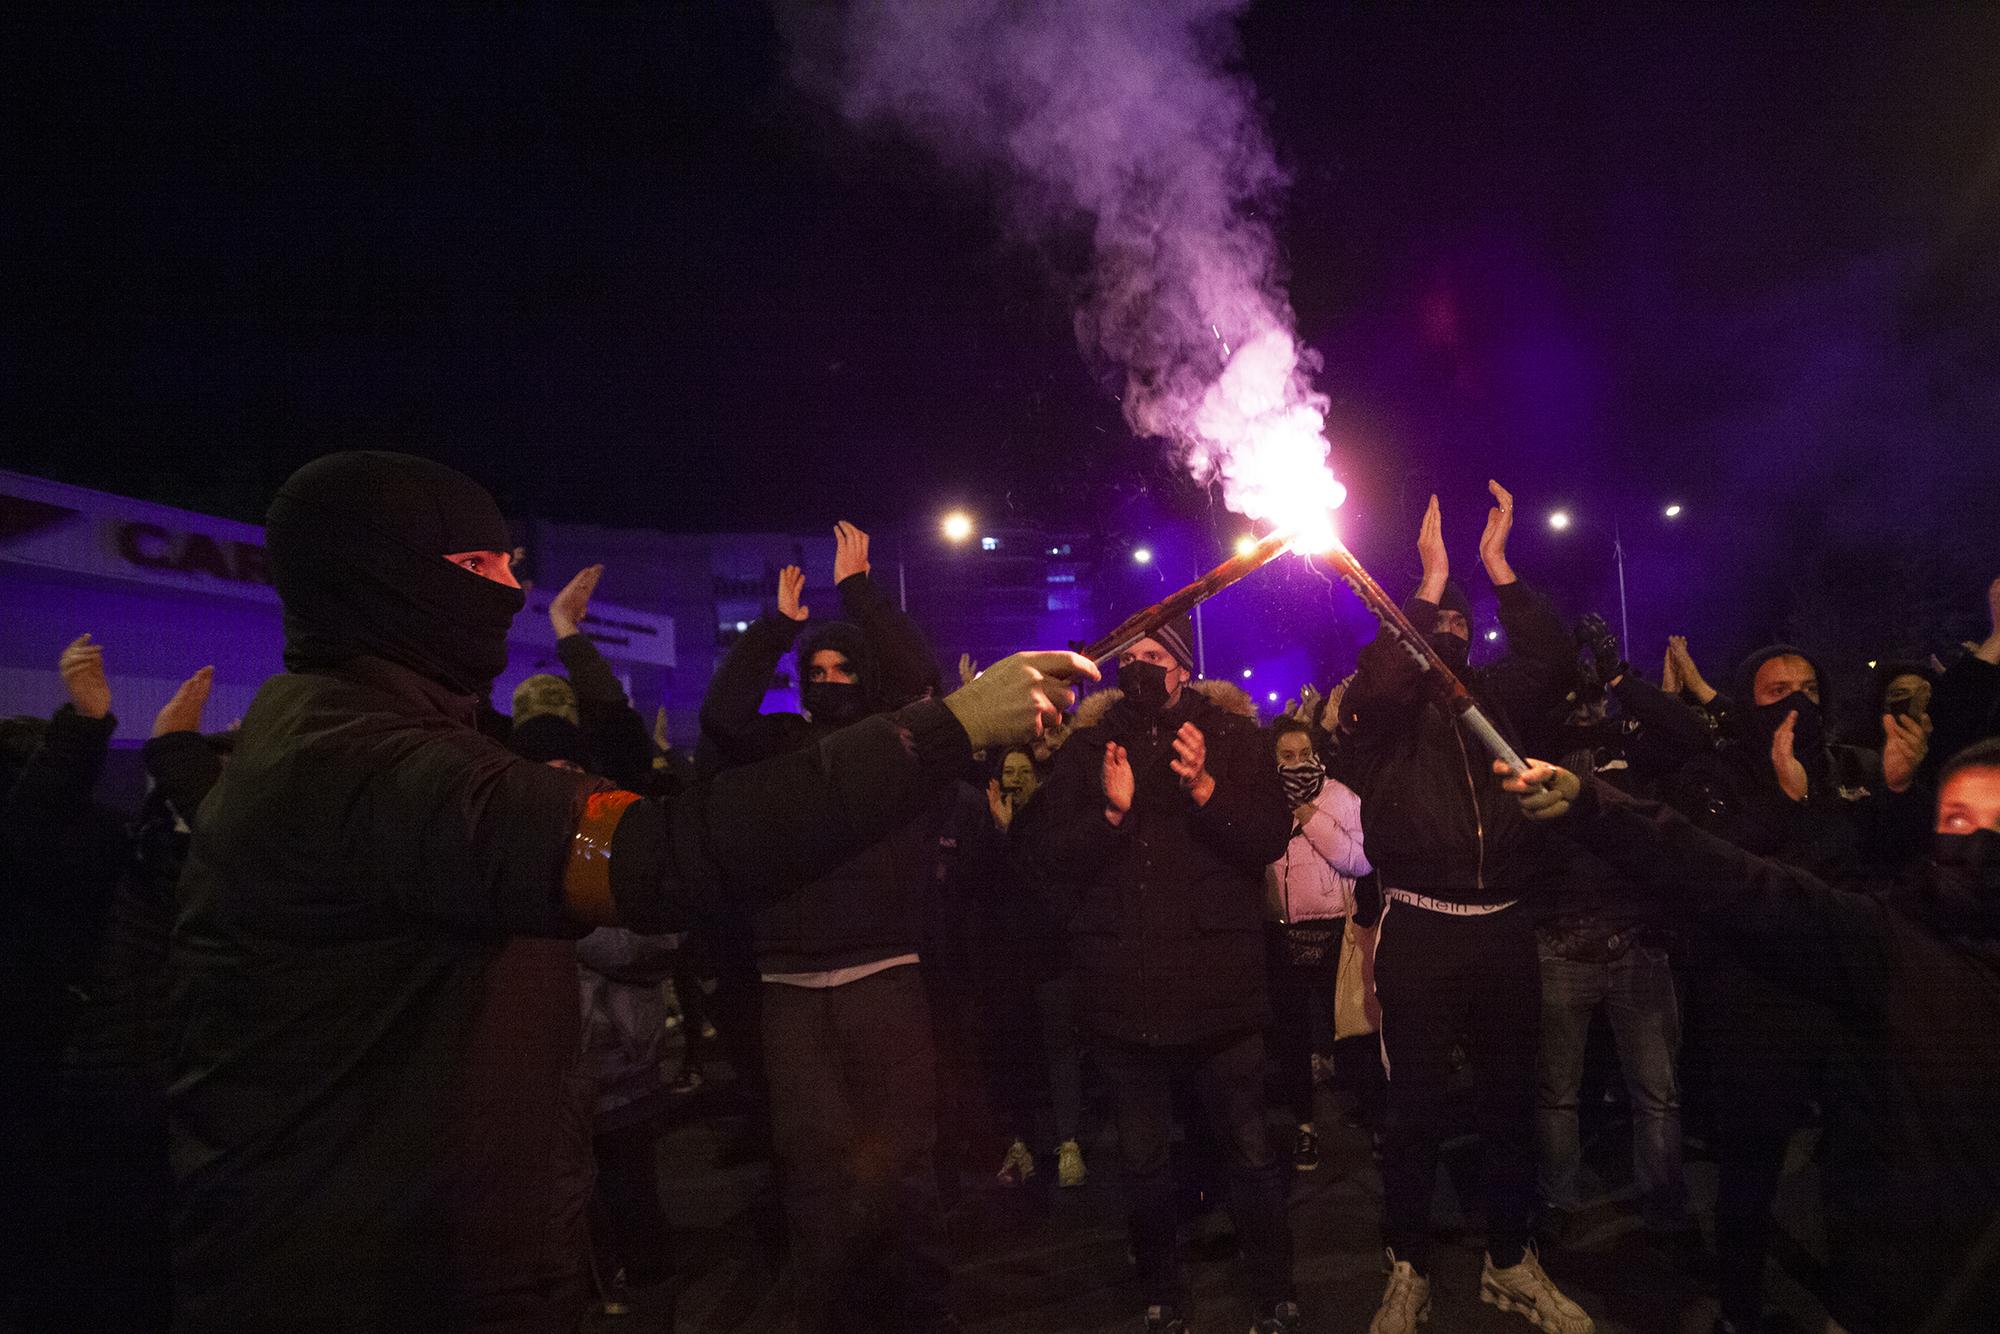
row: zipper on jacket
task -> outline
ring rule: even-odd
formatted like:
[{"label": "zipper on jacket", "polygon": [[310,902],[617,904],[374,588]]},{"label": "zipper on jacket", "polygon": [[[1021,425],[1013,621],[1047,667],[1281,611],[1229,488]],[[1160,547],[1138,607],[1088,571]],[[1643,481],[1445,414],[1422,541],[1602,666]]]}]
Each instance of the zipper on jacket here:
[{"label": "zipper on jacket", "polygon": [[1452,719],[1452,724],[1455,738],[1458,743],[1467,780],[1475,822],[1476,850],[1475,887],[1483,890],[1483,858],[1484,854],[1483,821],[1478,803],[1476,787],[1469,755],[1464,744],[1462,731],[1456,719]]}]

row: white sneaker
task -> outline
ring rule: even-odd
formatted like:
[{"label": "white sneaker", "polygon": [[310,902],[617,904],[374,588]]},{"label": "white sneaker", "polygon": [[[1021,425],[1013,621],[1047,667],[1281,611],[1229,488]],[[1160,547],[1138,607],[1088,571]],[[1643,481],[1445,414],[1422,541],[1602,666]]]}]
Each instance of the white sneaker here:
[{"label": "white sneaker", "polygon": [[1058,1182],[1061,1187],[1070,1188],[1082,1185],[1087,1178],[1087,1171],[1080,1146],[1074,1139],[1060,1144],[1058,1151]]},{"label": "white sneaker", "polygon": [[1503,1311],[1518,1313],[1549,1334],[1594,1334],[1594,1322],[1577,1304],[1565,1296],[1541,1267],[1534,1248],[1528,1247],[1518,1265],[1496,1269],[1489,1253],[1485,1258],[1481,1281],[1481,1300]]},{"label": "white sneaker", "polygon": [[1020,1186],[1035,1174],[1034,1157],[1022,1139],[1017,1138],[1010,1145],[997,1174],[998,1181],[1005,1186]]},{"label": "white sneaker", "polygon": [[1396,1260],[1393,1249],[1385,1253],[1390,1265],[1389,1278],[1379,1306],[1369,1326],[1369,1334],[1413,1334],[1419,1325],[1427,1321],[1431,1314],[1431,1293],[1429,1280],[1418,1274],[1409,1262]]}]

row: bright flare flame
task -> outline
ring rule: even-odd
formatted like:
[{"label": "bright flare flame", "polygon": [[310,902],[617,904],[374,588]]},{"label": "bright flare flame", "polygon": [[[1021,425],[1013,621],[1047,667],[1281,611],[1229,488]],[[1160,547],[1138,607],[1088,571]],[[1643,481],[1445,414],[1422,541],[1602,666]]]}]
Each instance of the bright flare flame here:
[{"label": "bright flare flame", "polygon": [[962,511],[955,511],[944,516],[941,523],[941,530],[946,539],[953,542],[962,542],[968,540],[972,534],[974,525],[970,516]]},{"label": "bright flare flame", "polygon": [[1240,557],[1249,555],[1257,547],[1258,539],[1252,535],[1246,534],[1237,539],[1234,545],[1235,554]]},{"label": "bright flare flame", "polygon": [[1324,430],[1326,397],[1311,389],[1292,333],[1275,323],[1240,343],[1196,408],[1186,436],[1190,465],[1198,480],[1220,479],[1229,508],[1294,536],[1292,548],[1301,552],[1326,551],[1339,544],[1330,516],[1346,499],[1346,488],[1332,476]]}]

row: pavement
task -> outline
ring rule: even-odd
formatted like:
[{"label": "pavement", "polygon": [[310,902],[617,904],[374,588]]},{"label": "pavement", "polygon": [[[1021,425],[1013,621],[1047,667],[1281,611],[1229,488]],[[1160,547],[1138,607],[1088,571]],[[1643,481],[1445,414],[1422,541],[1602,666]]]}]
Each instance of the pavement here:
[{"label": "pavement", "polygon": [[[1143,1304],[1128,1256],[1112,1141],[1100,1118],[1084,1141],[1091,1179],[1069,1191],[1055,1187],[1052,1155],[1028,1185],[1010,1189],[966,1172],[947,1219],[956,1257],[954,1299],[964,1328],[976,1334],[1138,1334]],[[661,1180],[678,1254],[678,1334],[786,1334],[778,1210],[769,1164],[732,1161],[744,1121],[727,1111],[727,1087],[712,1083],[688,1102],[660,1145]],[[1602,1334],[1707,1334],[1715,1314],[1702,1255],[1669,1254],[1647,1238],[1629,1190],[1629,1125],[1613,1108],[1585,1123],[1587,1205],[1543,1262],[1565,1291],[1594,1317]],[[1383,1288],[1379,1227],[1382,1186],[1365,1132],[1343,1123],[1330,1091],[1322,1089],[1320,1169],[1293,1175],[1291,1198],[1299,1295],[1308,1331],[1364,1334]],[[1436,1199],[1431,1334],[1523,1334],[1533,1326],[1477,1300],[1484,1241],[1477,1213],[1478,1140],[1469,1134],[1447,1146]],[[1780,1198],[1781,1239],[1768,1283],[1776,1306],[1802,1330],[1819,1332],[1825,1315],[1793,1275],[1814,1276],[1817,1227],[1809,1132],[1801,1136]],[[1251,1318],[1224,1213],[1216,1212],[1192,1228],[1189,1270],[1195,1293],[1194,1330],[1204,1334],[1249,1330]],[[652,1334],[669,1329],[656,1299],[638,1301],[630,1315],[592,1318],[590,1334]],[[1689,1188],[1706,1234],[1715,1174],[1695,1143],[1689,1154]]]}]

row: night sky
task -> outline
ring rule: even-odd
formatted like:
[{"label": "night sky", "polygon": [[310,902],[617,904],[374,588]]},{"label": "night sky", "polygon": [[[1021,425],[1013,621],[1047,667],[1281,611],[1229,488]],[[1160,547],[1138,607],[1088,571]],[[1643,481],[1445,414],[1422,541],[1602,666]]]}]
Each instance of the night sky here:
[{"label": "night sky", "polygon": [[[1076,522],[1132,499],[1221,526],[1209,502],[1129,436],[1070,333],[1077,253],[1010,240],[988,185],[941,172],[913,145],[855,131],[789,81],[777,22],[760,4],[692,4],[491,14],[417,6],[297,6],[47,18],[23,32],[11,89],[6,466],[253,520],[287,471],[328,448],[381,444],[433,453],[488,480],[516,512],[674,529],[816,525],[837,511],[884,526],[961,501],[991,513]],[[1753,638],[1847,580],[1900,561],[1970,613],[2000,550],[2000,13],[1624,8],[1615,16],[1491,5],[1353,14],[1266,0],[1242,24],[1242,54],[1294,183],[1280,224],[1302,335],[1323,354],[1353,542],[1397,581],[1424,492],[1437,486],[1467,567],[1489,474],[1514,485],[1530,518],[1561,502],[1590,517],[1565,542],[1524,530],[1523,567],[1600,601],[1604,520],[1617,511],[1650,605],[1671,620],[1729,605],[1731,635]],[[1658,532],[1663,500],[1686,503],[1685,528]]]}]

